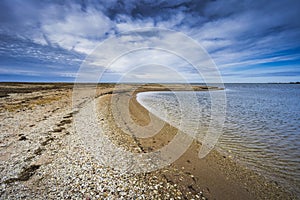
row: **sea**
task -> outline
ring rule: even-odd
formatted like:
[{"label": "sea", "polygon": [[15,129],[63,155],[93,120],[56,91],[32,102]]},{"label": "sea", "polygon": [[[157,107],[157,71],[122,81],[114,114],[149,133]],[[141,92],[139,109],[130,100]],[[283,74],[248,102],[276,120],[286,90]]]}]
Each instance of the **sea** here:
[{"label": "sea", "polygon": [[236,161],[284,187],[300,197],[300,84],[234,84],[225,84],[225,89],[220,91],[178,92],[144,92],[138,94],[137,100],[152,113],[188,134],[201,142],[203,141],[208,131],[209,126],[212,126],[214,120],[212,112],[212,97],[217,99],[218,95],[212,95],[218,93],[226,96],[222,101],[225,105],[226,112],[220,113],[224,118],[224,122],[222,126],[221,134],[214,148],[225,154],[232,156]]}]

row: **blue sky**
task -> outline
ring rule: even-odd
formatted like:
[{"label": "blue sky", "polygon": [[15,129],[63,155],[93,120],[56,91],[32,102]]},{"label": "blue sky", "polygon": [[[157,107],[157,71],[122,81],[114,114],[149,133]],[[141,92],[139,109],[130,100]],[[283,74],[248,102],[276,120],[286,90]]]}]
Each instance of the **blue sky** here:
[{"label": "blue sky", "polygon": [[[118,1],[114,0],[73,0],[58,1],[40,0],[1,0],[0,7],[0,81],[63,81],[70,82],[75,80],[79,68],[85,58],[102,42],[117,35],[122,32],[129,31],[139,28],[152,27],[164,28],[182,32],[198,42],[208,52],[220,71],[224,82],[281,82],[300,81],[300,1],[296,0],[261,1],[235,0],[218,1],[184,0],[165,1],[143,0],[139,1],[135,0]],[[188,74],[185,67],[180,68],[181,64],[174,59],[170,63],[185,74],[188,81],[194,82],[192,69]],[[117,81],[123,72],[111,69],[107,81]],[[148,66],[139,70],[146,78],[151,72]],[[136,59],[132,56],[131,60],[127,60],[119,63],[127,63]],[[160,74],[166,74],[165,70],[161,68]],[[156,66],[152,68],[159,72],[160,68]],[[145,57],[139,53],[139,57]],[[145,55],[150,55],[146,51]]]}]

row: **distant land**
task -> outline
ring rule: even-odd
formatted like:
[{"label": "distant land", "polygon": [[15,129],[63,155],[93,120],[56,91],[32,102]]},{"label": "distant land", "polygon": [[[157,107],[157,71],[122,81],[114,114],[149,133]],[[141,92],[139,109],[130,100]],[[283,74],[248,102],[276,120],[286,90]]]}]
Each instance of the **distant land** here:
[{"label": "distant land", "polygon": [[271,82],[267,84],[300,84],[300,82],[290,82],[286,83],[282,82]]}]

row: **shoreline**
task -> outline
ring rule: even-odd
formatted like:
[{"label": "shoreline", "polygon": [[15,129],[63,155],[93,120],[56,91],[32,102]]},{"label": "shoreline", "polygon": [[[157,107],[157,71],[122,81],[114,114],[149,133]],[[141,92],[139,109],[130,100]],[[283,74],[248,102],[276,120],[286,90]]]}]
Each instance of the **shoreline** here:
[{"label": "shoreline", "polygon": [[[188,150],[176,161],[169,166],[178,170],[183,174],[180,179],[176,178],[176,174],[163,174],[168,180],[177,184],[186,189],[186,192],[203,192],[204,196],[210,199],[295,199],[292,195],[276,183],[269,180],[243,165],[232,159],[227,155],[215,149],[214,148],[208,156],[200,160],[197,155],[201,145],[200,143],[194,141]],[[158,135],[151,138],[143,139],[135,139],[144,153],[151,152],[168,143],[174,136],[174,132],[179,131],[176,128],[167,123],[166,123],[169,128],[161,131]],[[147,125],[149,111],[136,100],[137,94],[142,92],[161,91],[167,91],[165,90],[153,90],[150,88],[142,88],[133,94],[130,100],[132,102],[130,110],[134,120],[141,125]],[[173,135],[171,137],[167,137],[163,134]],[[110,118],[109,123],[114,123]],[[188,179],[192,176],[192,181]],[[155,145],[153,145],[153,141],[155,141]],[[111,96],[112,94],[107,95]]]},{"label": "shoreline", "polygon": [[[198,159],[197,153],[201,144],[194,142],[186,152],[179,159],[169,166],[153,172],[137,175],[121,175],[115,170],[101,165],[84,147],[81,136],[76,134],[73,122],[86,99],[74,103],[77,110],[72,109],[72,85],[66,84],[58,85],[52,84],[48,86],[35,84],[16,84],[15,86],[0,84],[0,88],[10,95],[0,98],[0,102],[2,106],[0,117],[3,123],[1,129],[0,166],[1,170],[0,198],[9,199],[15,199],[23,197],[30,199],[85,198],[132,198],[142,194],[147,198],[183,198],[224,199],[297,199],[282,188],[250,170],[241,166],[233,160],[215,150],[202,160]],[[99,111],[103,114],[101,122],[107,133],[115,144],[121,146],[130,151],[140,153],[151,152],[167,144],[178,130],[166,123],[161,131],[153,137],[142,139],[130,137],[122,132],[114,121],[111,111],[111,97],[116,97],[117,102],[122,95],[130,98],[129,109],[133,119],[137,124],[144,125],[148,124],[150,113],[136,101],[136,93],[154,89],[158,91],[165,91],[166,87],[150,84],[140,88],[132,95],[127,95],[133,85],[125,85],[120,90],[111,84],[98,85],[96,98],[99,105]],[[176,89],[181,90],[186,87],[177,84]],[[207,90],[206,86],[199,86],[197,90]],[[128,107],[120,105],[122,109],[128,109]],[[26,92],[19,93],[23,88]],[[82,88],[85,92],[88,87]],[[157,119],[157,123],[163,120]]]}]

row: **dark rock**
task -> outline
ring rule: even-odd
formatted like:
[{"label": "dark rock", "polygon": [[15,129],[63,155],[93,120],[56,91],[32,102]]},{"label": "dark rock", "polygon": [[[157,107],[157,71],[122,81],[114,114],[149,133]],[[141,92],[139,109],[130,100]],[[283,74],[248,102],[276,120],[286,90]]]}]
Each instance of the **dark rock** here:
[{"label": "dark rock", "polygon": [[40,144],[42,145],[43,146],[44,146],[48,144],[49,142],[54,140],[54,138],[50,137],[52,138],[48,138]]},{"label": "dark rock", "polygon": [[34,151],[34,154],[39,155],[41,155],[43,153],[41,152],[45,150],[43,149],[39,147],[39,148]]},{"label": "dark rock", "polygon": [[21,172],[17,178],[12,178],[5,181],[3,182],[7,184],[12,183],[18,181],[25,181],[29,180],[30,177],[33,176],[36,170],[39,169],[40,165],[32,165],[26,168]]},{"label": "dark rock", "polygon": [[25,137],[24,135],[20,137],[19,140],[20,141],[22,141],[27,140],[26,135]]}]

